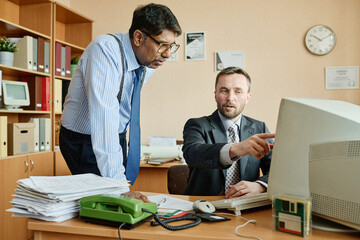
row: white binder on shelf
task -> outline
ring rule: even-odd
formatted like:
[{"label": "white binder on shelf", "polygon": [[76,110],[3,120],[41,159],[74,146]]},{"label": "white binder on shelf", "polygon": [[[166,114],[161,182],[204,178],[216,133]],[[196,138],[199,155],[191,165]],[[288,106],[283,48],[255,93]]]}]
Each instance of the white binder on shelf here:
[{"label": "white binder on shelf", "polygon": [[39,118],[39,151],[45,151],[45,118]]},{"label": "white binder on shelf", "polygon": [[2,107],[2,86],[1,88],[2,84],[1,86],[2,78],[2,71],[0,68],[0,110]]},{"label": "white binder on shelf", "polygon": [[50,73],[49,66],[49,42],[45,41],[44,42],[44,72],[46,73]]},{"label": "white binder on shelf", "polygon": [[30,36],[25,36],[17,42],[16,46],[18,47],[18,51],[14,52],[14,61],[13,65],[16,67],[23,68],[29,70],[33,70],[33,38]]},{"label": "white binder on shelf", "polygon": [[55,113],[61,113],[62,111],[62,80],[58,79],[55,79],[54,99],[54,109]]},{"label": "white binder on shelf", "polygon": [[50,118],[45,118],[45,151],[50,151],[51,147],[51,122]]},{"label": "white binder on shelf", "polygon": [[39,152],[39,145],[40,147],[39,142],[39,118],[31,118],[29,122],[34,123],[34,150],[32,151],[36,152]]},{"label": "white binder on shelf", "polygon": [[0,116],[0,157],[7,157],[8,153],[8,142],[7,137],[8,133],[7,120],[7,116]]},{"label": "white binder on shelf", "polygon": [[37,71],[38,69],[37,64],[38,66],[38,60],[37,62],[38,56],[38,40],[37,38],[33,38],[33,65],[32,69],[33,71]]}]

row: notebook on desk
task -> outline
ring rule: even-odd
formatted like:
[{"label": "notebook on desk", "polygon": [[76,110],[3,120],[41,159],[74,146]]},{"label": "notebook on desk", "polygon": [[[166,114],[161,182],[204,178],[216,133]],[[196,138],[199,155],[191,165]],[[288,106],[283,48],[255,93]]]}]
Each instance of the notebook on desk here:
[{"label": "notebook on desk", "polygon": [[149,159],[145,160],[147,164],[156,165],[162,165],[160,164],[171,162],[177,160],[173,158],[156,158],[154,159]]}]

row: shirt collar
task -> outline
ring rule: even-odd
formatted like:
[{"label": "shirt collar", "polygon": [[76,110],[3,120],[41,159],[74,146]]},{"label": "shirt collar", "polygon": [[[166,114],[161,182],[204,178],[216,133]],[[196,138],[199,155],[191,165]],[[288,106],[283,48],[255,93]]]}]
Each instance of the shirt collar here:
[{"label": "shirt collar", "polygon": [[137,61],[136,56],[133,50],[130,39],[129,33],[127,33],[122,35],[122,38],[124,46],[123,48],[125,53],[126,62],[127,62],[128,71],[132,71],[138,69],[140,66]]},{"label": "shirt collar", "polygon": [[[234,123],[234,122],[233,122],[229,119],[228,119],[225,117],[218,111],[218,114],[223,125],[226,131],[230,128],[229,127],[233,125]],[[239,118],[235,123],[237,125],[240,130],[240,126],[242,115],[241,113]]]}]

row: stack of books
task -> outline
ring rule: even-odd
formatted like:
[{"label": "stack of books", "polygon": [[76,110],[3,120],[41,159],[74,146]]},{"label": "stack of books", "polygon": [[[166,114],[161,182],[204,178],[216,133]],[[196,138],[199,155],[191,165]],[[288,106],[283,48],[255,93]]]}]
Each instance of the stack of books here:
[{"label": "stack of books", "polygon": [[18,185],[15,191],[16,193],[11,201],[13,208],[6,210],[12,212],[14,217],[27,217],[49,221],[60,222],[76,217],[80,209],[79,201],[82,197],[100,194],[105,194],[109,193],[114,194],[120,194],[129,190],[129,183],[125,180],[120,180],[109,178],[101,177],[94,174],[78,174],[80,175],[58,176],[47,177],[39,176],[32,176],[29,178],[18,180]]}]

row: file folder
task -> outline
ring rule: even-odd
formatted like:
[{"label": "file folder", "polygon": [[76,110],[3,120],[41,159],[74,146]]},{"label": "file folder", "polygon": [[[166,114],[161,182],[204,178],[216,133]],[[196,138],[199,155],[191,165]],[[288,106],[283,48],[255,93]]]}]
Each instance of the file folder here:
[{"label": "file folder", "polygon": [[61,48],[61,76],[65,76],[65,62],[66,48],[67,47],[63,46]]},{"label": "file folder", "polygon": [[35,71],[37,71],[38,68],[37,67],[38,62],[37,61],[38,55],[37,57],[38,53],[38,42],[37,38],[33,38],[33,66],[32,70]]},{"label": "file folder", "polygon": [[39,118],[39,151],[45,151],[45,118]]},{"label": "file folder", "polygon": [[18,47],[18,51],[14,52],[14,60],[13,64],[17,67],[22,68],[29,70],[33,70],[33,38],[30,36],[25,36],[21,39],[20,39],[16,45]]},{"label": "file folder", "polygon": [[51,119],[49,118],[45,118],[45,151],[50,151],[51,147]]},{"label": "file folder", "polygon": [[44,51],[45,45],[44,47],[45,42],[44,38],[40,37],[38,37],[37,54],[37,71],[42,72],[44,72]]},{"label": "file folder", "polygon": [[7,124],[7,116],[0,116],[0,157],[6,157],[8,154],[8,144],[7,137],[8,133]]},{"label": "file folder", "polygon": [[61,113],[62,111],[62,80],[56,79],[55,80],[54,98],[54,109],[55,113]]},{"label": "file folder", "polygon": [[41,103],[42,102],[41,106],[43,111],[50,111],[50,78],[48,77],[42,77],[42,95],[41,93],[42,99]]},{"label": "file folder", "polygon": [[44,44],[44,72],[46,73],[50,73],[49,62],[50,61],[49,54],[50,49],[49,49],[50,47],[49,42],[45,41]]},{"label": "file folder", "polygon": [[30,110],[41,111],[42,109],[42,77],[36,76],[33,76],[29,77],[25,77],[21,78],[21,81],[29,83],[28,84],[30,99],[30,105],[28,106],[24,106],[23,109],[26,110]]},{"label": "file folder", "polygon": [[61,55],[62,45],[60,43],[56,42],[55,45],[55,75],[60,76],[61,76]]},{"label": "file folder", "polygon": [[2,79],[2,71],[0,68],[0,110],[2,107],[2,83],[1,85]]},{"label": "file folder", "polygon": [[71,48],[70,46],[66,46],[65,49],[65,76],[70,78],[71,76]]},{"label": "file folder", "polygon": [[33,151],[35,152],[39,152],[39,118],[30,118],[29,123],[34,123],[34,147]]}]

